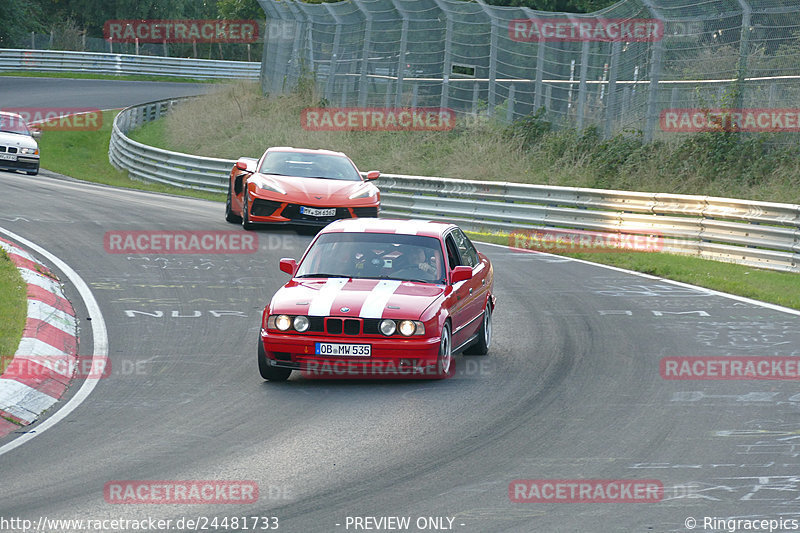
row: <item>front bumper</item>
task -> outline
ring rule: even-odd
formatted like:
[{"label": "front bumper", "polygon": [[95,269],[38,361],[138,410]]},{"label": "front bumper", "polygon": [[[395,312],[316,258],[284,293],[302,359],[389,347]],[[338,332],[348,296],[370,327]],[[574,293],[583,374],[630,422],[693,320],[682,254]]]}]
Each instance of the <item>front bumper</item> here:
[{"label": "front bumper", "polygon": [[38,171],[40,164],[40,159],[37,157],[18,156],[16,161],[0,160],[0,169],[5,170],[35,171]]},{"label": "front bumper", "polygon": [[356,206],[349,206],[345,207],[337,206],[308,206],[320,209],[328,209],[332,208],[336,210],[334,215],[321,217],[307,215],[300,212],[301,204],[286,202],[279,202],[267,199],[255,197],[252,201],[249,213],[250,223],[281,224],[306,225],[323,227],[336,220],[351,218],[374,218],[378,216],[379,209],[378,205]]},{"label": "front bumper", "polygon": [[[299,370],[305,377],[332,379],[370,378],[383,379],[417,379],[434,378],[438,376],[437,367],[440,337],[416,337],[402,338],[394,337],[309,335],[297,334],[283,334],[261,329],[261,339],[264,344],[267,362],[271,366]],[[351,356],[328,356],[315,354],[316,342],[347,344],[371,344],[371,357]]]}]

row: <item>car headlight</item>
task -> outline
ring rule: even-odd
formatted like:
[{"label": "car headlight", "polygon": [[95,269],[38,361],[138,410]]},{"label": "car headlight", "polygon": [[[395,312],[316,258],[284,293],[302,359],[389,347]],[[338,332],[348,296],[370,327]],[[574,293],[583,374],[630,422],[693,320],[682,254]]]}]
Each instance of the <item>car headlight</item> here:
[{"label": "car headlight", "polygon": [[425,335],[425,328],[423,323],[419,321],[408,320],[404,320],[397,322],[390,319],[385,319],[380,322],[379,327],[382,334],[386,336],[391,336],[399,332],[402,336]]},{"label": "car headlight", "polygon": [[291,326],[292,322],[289,316],[285,315],[278,315],[275,320],[275,327],[281,331],[287,331]]},{"label": "car headlight", "polygon": [[396,330],[396,323],[392,320],[385,319],[381,321],[380,326],[380,330],[384,335],[389,336],[393,335]]},{"label": "car headlight", "polygon": [[256,187],[263,190],[274,192],[285,195],[288,193],[275,183],[267,180],[261,179],[257,179],[252,181]]},{"label": "car headlight", "polygon": [[377,191],[376,187],[370,185],[359,190],[349,196],[349,199],[354,199],[374,197]]},{"label": "car headlight", "polygon": [[293,324],[295,330],[302,333],[308,330],[310,324],[309,319],[305,316],[299,315],[294,318]]},{"label": "car headlight", "polygon": [[400,322],[400,323],[398,328],[401,334],[405,336],[410,336],[414,334],[416,330],[416,325],[413,321],[409,320],[404,320]]},{"label": "car headlight", "polygon": [[30,148],[22,147],[24,148],[20,148],[20,154],[33,155],[37,155],[40,153],[39,152],[38,148]]}]

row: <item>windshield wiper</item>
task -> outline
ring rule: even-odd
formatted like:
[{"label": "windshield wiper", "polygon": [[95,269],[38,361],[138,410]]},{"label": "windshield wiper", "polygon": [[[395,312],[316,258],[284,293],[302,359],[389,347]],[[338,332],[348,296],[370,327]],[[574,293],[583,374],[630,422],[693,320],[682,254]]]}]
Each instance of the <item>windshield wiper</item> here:
[{"label": "windshield wiper", "polygon": [[319,273],[314,273],[310,274],[305,274],[298,276],[294,276],[298,278],[317,277],[328,277],[345,278],[349,278],[353,276],[350,276],[341,274]]},{"label": "windshield wiper", "polygon": [[364,276],[359,279],[371,279],[388,280],[392,280],[404,282],[413,282],[433,284],[443,284],[442,280],[434,280],[412,279],[395,277],[387,276]]}]

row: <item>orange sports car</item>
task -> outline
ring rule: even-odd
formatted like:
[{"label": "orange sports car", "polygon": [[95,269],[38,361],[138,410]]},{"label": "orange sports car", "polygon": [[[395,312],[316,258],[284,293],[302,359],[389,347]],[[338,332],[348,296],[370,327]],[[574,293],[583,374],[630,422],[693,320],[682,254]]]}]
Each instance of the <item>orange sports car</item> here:
[{"label": "orange sports car", "polygon": [[266,150],[260,159],[240,158],[231,171],[225,213],[226,220],[233,223],[240,223],[248,230],[259,224],[284,224],[322,227],[337,219],[378,217],[380,202],[380,190],[371,182],[381,175],[378,171],[370,171],[363,177],[353,162],[344,153],[325,150],[302,149],[287,147],[273,147]]}]

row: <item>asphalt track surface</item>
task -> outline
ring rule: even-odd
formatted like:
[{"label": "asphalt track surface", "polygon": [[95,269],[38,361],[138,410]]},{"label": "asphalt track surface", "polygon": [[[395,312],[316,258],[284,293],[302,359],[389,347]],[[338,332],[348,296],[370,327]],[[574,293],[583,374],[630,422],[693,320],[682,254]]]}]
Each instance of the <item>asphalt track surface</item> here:
[{"label": "asphalt track surface", "polygon": [[[260,230],[257,254],[133,255],[106,253],[102,237],[109,230],[244,230],[224,222],[220,203],[117,189],[53,177],[46,174],[36,177],[0,172],[0,226],[42,246],[66,262],[89,284],[106,320],[112,372],[74,412],[41,435],[0,456],[0,518],[120,519],[274,516],[283,532],[357,531],[347,517],[410,517],[413,532],[419,517],[450,517],[453,532],[685,532],[688,516],[698,520],[696,531],[724,531],[724,527],[702,527],[703,518],[800,519],[800,392],[793,381],[666,381],[659,374],[659,361],[666,356],[800,356],[800,316],[665,281],[547,255],[522,253],[496,246],[478,245],[494,262],[498,303],[494,318],[494,343],[486,358],[457,356],[455,377],[441,381],[318,381],[295,376],[286,383],[267,383],[257,375],[256,351],[261,309],[287,276],[278,270],[279,257],[298,257],[312,237],[285,230]],[[119,480],[253,480],[261,492],[257,503],[233,505],[114,505],[104,501],[104,484]],[[516,503],[509,500],[509,484],[515,479],[654,479],[664,484],[665,497],[657,503]],[[91,354],[91,323],[74,288],[65,288],[80,318],[81,354]]]}]

